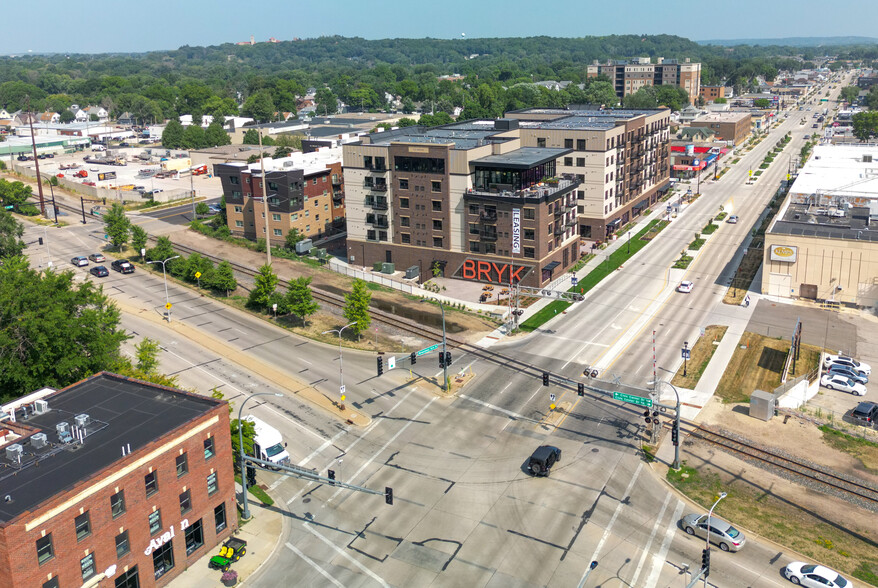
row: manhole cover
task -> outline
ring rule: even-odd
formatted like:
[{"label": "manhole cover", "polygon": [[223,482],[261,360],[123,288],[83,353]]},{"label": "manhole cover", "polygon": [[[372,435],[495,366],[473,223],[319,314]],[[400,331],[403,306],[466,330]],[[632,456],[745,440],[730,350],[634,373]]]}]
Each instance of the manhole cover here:
[{"label": "manhole cover", "polygon": [[598,448],[592,448],[591,451],[592,453],[596,453],[600,451],[599,450]]},{"label": "manhole cover", "polygon": [[309,503],[311,500],[311,498],[309,497],[307,497],[303,499],[303,503]]}]

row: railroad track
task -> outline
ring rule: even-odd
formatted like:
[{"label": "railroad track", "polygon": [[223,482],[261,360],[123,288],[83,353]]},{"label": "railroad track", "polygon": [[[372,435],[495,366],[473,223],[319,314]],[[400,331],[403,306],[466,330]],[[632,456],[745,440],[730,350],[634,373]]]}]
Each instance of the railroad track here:
[{"label": "railroad track", "polygon": [[836,493],[855,498],[869,505],[878,506],[878,490],[874,487],[827,471],[797,459],[791,458],[726,435],[692,424],[689,429],[683,429],[689,435],[720,447],[731,452],[739,454],[745,458],[758,461],[811,483],[815,483],[828,488]]}]

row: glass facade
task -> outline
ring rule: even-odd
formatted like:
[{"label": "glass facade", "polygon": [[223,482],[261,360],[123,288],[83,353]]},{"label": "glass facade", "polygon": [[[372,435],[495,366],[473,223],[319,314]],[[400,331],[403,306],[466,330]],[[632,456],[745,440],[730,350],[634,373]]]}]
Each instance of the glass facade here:
[{"label": "glass facade", "polygon": [[556,163],[554,160],[525,170],[515,169],[504,169],[475,166],[474,190],[485,192],[500,192],[504,190],[516,191],[528,188],[546,179],[555,177],[556,169]]}]

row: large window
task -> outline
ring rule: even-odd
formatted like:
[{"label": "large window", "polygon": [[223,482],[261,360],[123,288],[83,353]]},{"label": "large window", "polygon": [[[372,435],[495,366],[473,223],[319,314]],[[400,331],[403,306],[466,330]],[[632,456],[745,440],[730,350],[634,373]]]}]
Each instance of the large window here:
[{"label": "large window", "polygon": [[128,530],[126,530],[115,536],[115,541],[117,555],[117,558],[120,558],[129,553],[130,549],[130,545],[129,541]]},{"label": "large window", "polygon": [[178,478],[189,472],[188,471],[188,460],[187,453],[184,453],[176,457],[176,470]]},{"label": "large window", "polygon": [[81,559],[81,568],[82,580],[85,581],[94,576],[96,572],[96,568],[94,556],[93,552]]},{"label": "large window", "polygon": [[156,580],[160,578],[174,567],[173,544],[173,538],[153,552],[154,576]]},{"label": "large window", "polygon": [[208,495],[210,496],[214,494],[218,491],[218,486],[217,473],[213,472],[207,476],[207,487]]},{"label": "large window", "polygon": [[160,532],[162,528],[160,509],[153,512],[148,515],[149,531],[151,536],[152,536]]},{"label": "large window", "polygon": [[74,521],[77,541],[79,541],[91,535],[89,510],[76,517]]},{"label": "large window", "polygon": [[149,497],[153,495],[158,492],[158,488],[157,471],[152,471],[144,477],[146,496]]},{"label": "large window", "polygon": [[198,521],[188,527],[185,531],[186,554],[188,556],[198,549],[204,544],[203,535],[202,521],[200,518]]},{"label": "large window", "polygon": [[191,499],[191,493],[189,489],[188,489],[179,495],[179,497],[181,516],[192,510]]},{"label": "large window", "polygon": [[405,156],[398,156],[394,158],[394,167],[395,171],[401,171],[421,173],[445,174],[445,160],[440,158],[411,157]]},{"label": "large window", "polygon": [[60,584],[59,583],[58,576],[54,576],[54,577],[47,581],[42,584],[42,588],[59,588]]},{"label": "large window", "polygon": [[134,566],[126,572],[121,572],[119,576],[115,579],[115,588],[139,588],[139,579],[137,566]]},{"label": "large window", "polygon": [[214,509],[215,519],[216,533],[219,533],[226,528],[227,523],[226,518],[225,503],[222,503]]},{"label": "large window", "polygon": [[41,565],[50,560],[54,557],[53,543],[51,533],[47,534],[47,535],[36,540],[36,547],[38,562]]},{"label": "large window", "polygon": [[215,454],[214,443],[212,438],[209,438],[204,441],[204,454],[205,460],[211,459]]},{"label": "large window", "polygon": [[474,188],[479,191],[487,192],[516,191],[530,187],[546,178],[554,177],[556,172],[556,163],[554,159],[531,168],[525,169],[503,169],[479,167],[475,168]]}]

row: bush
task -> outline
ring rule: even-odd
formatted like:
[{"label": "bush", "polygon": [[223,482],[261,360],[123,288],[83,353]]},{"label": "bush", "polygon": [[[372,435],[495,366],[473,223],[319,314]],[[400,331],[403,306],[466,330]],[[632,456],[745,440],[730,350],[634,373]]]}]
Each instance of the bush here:
[{"label": "bush", "polygon": [[27,216],[38,216],[40,213],[39,209],[29,203],[18,206],[17,211],[20,214]]}]

